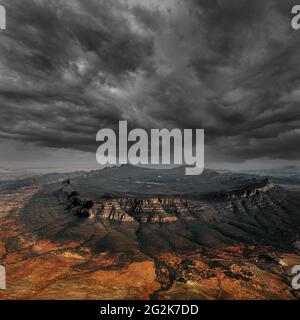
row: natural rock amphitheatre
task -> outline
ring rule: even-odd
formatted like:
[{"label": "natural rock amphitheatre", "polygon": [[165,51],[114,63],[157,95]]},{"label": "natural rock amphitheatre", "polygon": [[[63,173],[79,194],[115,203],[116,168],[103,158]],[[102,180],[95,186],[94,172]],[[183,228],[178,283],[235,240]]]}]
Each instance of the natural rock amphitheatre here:
[{"label": "natural rock amphitheatre", "polygon": [[0,291],[0,299],[241,299],[298,299],[300,294],[291,289],[291,267],[300,263],[299,248],[299,234],[300,216],[298,210],[300,204],[299,193],[286,190],[266,179],[260,179],[244,175],[224,174],[208,171],[191,181],[180,175],[182,169],[165,170],[161,171],[128,167],[107,169],[95,172],[78,174],[69,180],[59,179],[52,181],[2,188],[0,195],[0,264],[5,266],[7,271],[7,291]]}]

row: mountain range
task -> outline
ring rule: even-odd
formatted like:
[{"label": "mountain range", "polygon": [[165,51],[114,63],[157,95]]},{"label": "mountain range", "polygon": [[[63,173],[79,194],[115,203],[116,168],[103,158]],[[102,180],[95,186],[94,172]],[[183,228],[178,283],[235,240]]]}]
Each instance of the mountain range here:
[{"label": "mountain range", "polygon": [[1,299],[186,299],[299,299],[299,293],[291,288],[291,267],[300,263],[300,217],[299,213],[300,195],[298,190],[288,190],[277,184],[268,177],[246,173],[219,172],[207,169],[201,176],[184,176],[184,167],[161,170],[129,166],[120,166],[89,172],[78,172],[71,174],[53,174],[2,183],[0,197],[0,264],[7,268],[8,289],[0,294]]}]

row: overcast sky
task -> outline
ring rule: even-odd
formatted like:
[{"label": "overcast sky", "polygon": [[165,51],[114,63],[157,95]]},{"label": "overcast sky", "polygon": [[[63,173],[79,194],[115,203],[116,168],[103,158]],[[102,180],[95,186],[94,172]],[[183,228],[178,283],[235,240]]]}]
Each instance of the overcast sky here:
[{"label": "overcast sky", "polygon": [[132,128],[204,128],[206,132],[206,166],[224,168],[255,168],[297,164],[300,153],[300,31],[294,31],[291,27],[291,9],[295,1],[279,0],[108,0],[0,0],[7,8],[7,30],[0,33],[0,165],[12,168],[61,168],[71,170],[96,168],[95,154],[97,147],[95,140],[98,129],[117,126],[119,120],[128,120]]}]

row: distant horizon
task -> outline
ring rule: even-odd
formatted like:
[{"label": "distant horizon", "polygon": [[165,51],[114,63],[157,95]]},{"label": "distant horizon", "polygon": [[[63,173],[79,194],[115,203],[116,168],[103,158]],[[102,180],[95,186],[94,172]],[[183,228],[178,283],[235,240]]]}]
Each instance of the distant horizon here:
[{"label": "distant horizon", "polygon": [[[60,174],[76,172],[81,172],[79,171],[88,172],[102,170],[106,168],[111,168],[116,167],[125,166],[127,165],[105,166],[101,167],[96,165],[95,167],[88,168],[84,166],[69,167],[65,166],[59,167],[60,166],[37,167],[32,167],[32,166],[12,168],[13,167],[8,167],[0,162],[0,175],[24,175],[28,176],[33,175],[41,175],[55,173],[60,173]],[[294,165],[284,165],[276,167],[256,168],[251,168],[253,167],[235,169],[226,167],[205,166],[205,170],[221,171],[238,172],[265,171],[269,171],[278,170],[279,172],[284,170],[291,169],[300,170],[300,166]],[[165,169],[172,169],[178,167],[185,167],[185,164],[181,165],[157,165],[159,166],[151,165],[139,165],[137,166],[129,164],[126,166],[140,167],[150,169],[164,170]]]}]

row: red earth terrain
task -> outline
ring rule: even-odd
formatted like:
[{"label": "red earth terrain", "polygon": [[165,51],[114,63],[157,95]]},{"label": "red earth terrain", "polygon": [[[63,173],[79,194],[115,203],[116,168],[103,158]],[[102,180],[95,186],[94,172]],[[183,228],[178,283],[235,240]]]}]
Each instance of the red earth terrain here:
[{"label": "red earth terrain", "polygon": [[0,299],[299,299],[300,294],[291,287],[291,268],[300,263],[298,234],[299,216],[299,197],[267,181],[259,182],[226,192],[202,196],[162,195],[95,195],[89,189],[86,193],[78,191],[79,182],[67,181],[3,189],[0,194],[0,264],[5,266],[7,275],[7,290],[0,290]]}]

